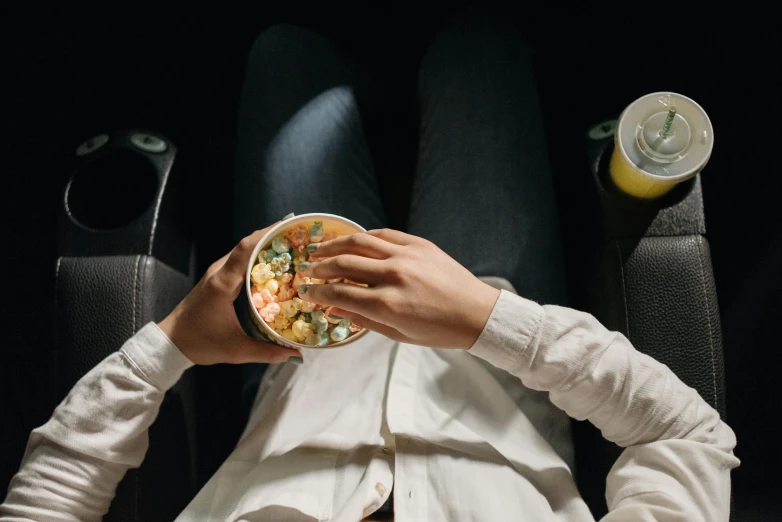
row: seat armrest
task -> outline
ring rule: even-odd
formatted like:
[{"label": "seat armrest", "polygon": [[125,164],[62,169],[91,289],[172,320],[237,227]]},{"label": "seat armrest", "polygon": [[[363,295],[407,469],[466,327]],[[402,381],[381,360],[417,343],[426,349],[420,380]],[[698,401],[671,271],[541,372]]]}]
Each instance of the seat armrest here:
[{"label": "seat armrest", "polygon": [[[600,209],[593,214],[598,225],[590,242],[579,284],[575,291],[578,297],[575,306],[591,313],[609,329],[622,332],[638,350],[665,364],[686,384],[694,388],[725,419],[725,385],[721,326],[709,246],[706,237],[700,177],[693,178],[662,199],[651,201],[636,200],[618,192],[607,178],[606,164],[612,150],[612,142],[598,144],[597,154],[592,157],[592,176]],[[621,451],[618,447],[604,440],[598,430],[587,422],[575,422],[574,427],[577,482],[582,495],[597,518],[605,514],[605,477]]]},{"label": "seat armrest", "polygon": [[[85,142],[72,159],[70,178],[63,192],[58,223],[58,258],[56,270],[56,388],[59,401],[80,377],[113,352],[148,322],[162,320],[193,287],[193,251],[188,229],[186,201],[179,190],[187,180],[184,172],[174,167],[178,148],[163,136],[137,129],[130,129],[99,136]],[[139,469],[130,470],[120,484],[105,521],[172,520],[186,506],[196,491],[196,435],[194,372],[190,369],[165,396],[158,415],[149,432],[149,450]]]},{"label": "seat armrest", "polygon": [[[149,321],[161,321],[192,288],[191,278],[146,255],[124,256],[60,258],[57,265],[56,310],[58,363],[57,386],[59,396],[64,397],[79,378],[106,357],[120,348],[124,342]],[[140,468],[129,470],[119,487],[105,521],[173,520],[195,495],[195,452],[192,379],[192,372],[188,371],[176,386],[166,394],[157,419],[150,429],[150,448]]]}]

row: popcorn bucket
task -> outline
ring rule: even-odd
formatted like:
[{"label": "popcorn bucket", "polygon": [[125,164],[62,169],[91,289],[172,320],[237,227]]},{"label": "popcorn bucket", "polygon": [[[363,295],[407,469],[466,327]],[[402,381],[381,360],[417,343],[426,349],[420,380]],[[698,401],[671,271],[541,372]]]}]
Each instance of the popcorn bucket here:
[{"label": "popcorn bucket", "polygon": [[246,270],[245,288],[247,317],[243,319],[245,331],[256,339],[274,342],[280,345],[300,349],[327,349],[345,346],[361,338],[369,331],[365,328],[352,334],[342,341],[322,346],[313,346],[289,340],[278,333],[263,319],[253,303],[251,271],[258,261],[260,252],[270,248],[273,239],[279,235],[285,235],[288,229],[300,224],[310,226],[316,221],[322,222],[324,230],[335,233],[340,236],[366,231],[363,227],[352,221],[343,217],[331,214],[319,213],[311,213],[291,217],[283,220],[268,231],[260,240],[254,249]]}]

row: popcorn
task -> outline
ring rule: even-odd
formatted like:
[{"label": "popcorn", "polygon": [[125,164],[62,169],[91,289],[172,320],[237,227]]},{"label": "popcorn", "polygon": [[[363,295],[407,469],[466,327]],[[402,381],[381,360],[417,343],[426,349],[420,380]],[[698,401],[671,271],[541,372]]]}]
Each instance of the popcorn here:
[{"label": "popcorn", "polygon": [[265,263],[260,263],[254,267],[251,272],[251,278],[254,283],[262,285],[268,280],[274,278],[274,274],[275,275],[269,265]]},{"label": "popcorn", "polygon": [[319,334],[315,333],[317,334],[312,334],[308,336],[305,340],[305,344],[312,346],[327,346],[329,343],[329,334]]},{"label": "popcorn", "polygon": [[271,279],[265,283],[264,288],[266,290],[272,295],[274,295],[278,292],[279,288],[279,284],[277,280],[275,279]]},{"label": "popcorn", "polygon": [[309,230],[309,241],[313,243],[321,242],[323,239],[325,234],[323,228],[321,221],[315,221]]},{"label": "popcorn", "polygon": [[300,224],[288,230],[287,236],[291,245],[297,248],[305,246],[310,243],[310,235],[307,227],[302,224]]},{"label": "popcorn", "polygon": [[272,241],[272,247],[273,251],[279,254],[290,252],[291,244],[287,237],[282,236],[276,236]]},{"label": "popcorn", "polygon": [[256,309],[260,309],[266,306],[266,304],[259,291],[258,293],[257,291],[252,293],[252,298],[253,304]]},{"label": "popcorn", "polygon": [[282,276],[282,274],[290,269],[291,257],[289,253],[282,253],[275,257],[270,261],[268,265],[269,269],[273,272],[273,276]]},{"label": "popcorn", "polygon": [[279,284],[287,284],[291,282],[293,278],[293,274],[286,272],[280,276],[276,276],[274,280],[277,280]]},{"label": "popcorn", "polygon": [[328,307],[325,309],[325,313],[327,321],[332,324],[338,324],[342,319],[343,318],[336,317],[331,315],[331,309],[334,307]]},{"label": "popcorn", "polygon": [[299,342],[298,338],[294,335],[293,331],[290,327],[282,331],[282,336],[288,340],[294,342]]},{"label": "popcorn", "polygon": [[279,301],[286,301],[292,299],[296,295],[296,291],[289,285],[282,285],[279,289],[277,296]]},{"label": "popcorn", "polygon": [[290,327],[292,323],[291,322],[290,318],[283,313],[279,313],[275,318],[273,327],[277,332],[282,332]]},{"label": "popcorn", "polygon": [[306,284],[310,284],[311,282],[310,278],[306,276],[304,276],[298,273],[297,272],[293,279],[292,283],[292,287],[296,289],[298,289],[301,285]]},{"label": "popcorn", "polygon": [[275,299],[267,289],[263,289],[259,294],[265,303],[270,303],[275,302]]},{"label": "popcorn", "polygon": [[349,334],[348,329],[341,326],[337,326],[332,330],[330,335],[331,339],[335,342],[339,342],[347,338]]},{"label": "popcorn", "polygon": [[311,316],[311,322],[315,327],[318,334],[323,334],[328,328],[329,324],[325,317],[325,313],[321,310],[312,312]]},{"label": "popcorn", "polygon": [[293,259],[293,264],[296,271],[298,273],[300,264],[306,261],[306,257],[303,255],[301,255]]},{"label": "popcorn", "polygon": [[292,328],[293,333],[299,342],[303,341],[309,336],[315,333],[315,327],[310,323],[308,323],[303,320],[299,319],[293,323]]},{"label": "popcorn", "polygon": [[268,303],[264,308],[259,310],[259,315],[260,313],[262,319],[268,323],[274,322],[276,316],[280,311],[280,305],[275,302]]},{"label": "popcorn", "polygon": [[299,313],[302,301],[300,298],[294,298],[280,303],[281,310],[283,314],[289,318],[293,318]]},{"label": "popcorn", "polygon": [[323,222],[315,221],[308,226],[301,224],[291,227],[283,234],[275,236],[267,247],[259,252],[256,265],[251,269],[251,299],[261,318],[276,332],[288,341],[315,347],[323,347],[343,341],[351,335],[361,331],[361,327],[346,319],[332,316],[331,307],[305,301],[298,297],[298,288],[305,284],[318,285],[341,283],[360,284],[346,279],[334,278],[325,280],[302,275],[299,271],[301,263],[307,263],[310,256],[323,241],[328,241],[339,237],[334,231],[324,229]]},{"label": "popcorn", "polygon": [[267,250],[260,250],[258,258],[259,262],[267,263],[269,262],[275,257],[276,253],[273,249],[269,249]]}]

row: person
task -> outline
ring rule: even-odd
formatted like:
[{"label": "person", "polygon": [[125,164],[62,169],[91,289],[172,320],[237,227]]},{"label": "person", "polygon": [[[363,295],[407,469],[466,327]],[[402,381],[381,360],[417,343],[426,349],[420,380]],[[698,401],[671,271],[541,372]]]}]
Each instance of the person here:
[{"label": "person", "polygon": [[[353,72],[344,55],[323,37],[292,26],[273,27],[261,35],[251,51],[240,109],[236,168],[235,233],[244,237],[233,251],[212,265],[190,294],[159,324],[150,323],[79,381],[46,424],[32,432],[21,467],[0,510],[0,520],[99,520],[108,509],[116,486],[127,469],[141,465],[147,446],[147,433],[165,393],[192,364],[272,362],[259,386],[249,421],[234,451],[177,520],[407,520],[423,521],[496,520],[574,521],[595,520],[575,487],[568,417],[588,419],[624,450],[607,477],[605,520],[728,521],[731,469],[737,466],[734,435],[715,410],[665,366],[635,350],[624,336],[606,329],[590,315],[564,307],[565,287],[552,188],[529,50],[509,20],[475,13],[453,19],[441,30],[425,54],[419,74],[420,146],[407,233],[388,229],[353,87]],[[239,295],[251,251],[266,229],[250,233],[258,223],[271,224],[290,211],[339,213],[365,226],[370,231],[322,243],[306,271],[313,278],[346,278],[367,283],[368,288],[339,284],[309,286],[302,299],[335,307],[333,312],[373,331],[344,349],[301,351],[252,340],[242,332],[232,304]]]}]

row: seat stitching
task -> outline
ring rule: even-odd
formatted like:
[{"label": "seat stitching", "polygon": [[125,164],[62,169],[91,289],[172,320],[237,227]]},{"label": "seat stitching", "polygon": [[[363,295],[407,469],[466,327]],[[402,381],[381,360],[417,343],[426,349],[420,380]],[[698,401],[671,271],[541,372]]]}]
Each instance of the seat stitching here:
[{"label": "seat stitching", "polygon": [[56,310],[58,298],[59,282],[59,273],[61,265],[62,256],[57,258],[55,272],[55,310]]},{"label": "seat stitching", "polygon": [[133,282],[132,301],[132,333],[135,334],[136,332],[136,298],[137,290],[138,274],[141,255],[137,255],[135,261],[135,265]]},{"label": "seat stitching", "polygon": [[151,256],[153,253],[153,247],[159,216],[160,209],[162,202],[163,195],[165,191],[169,177],[170,167],[164,174],[155,204],[155,207],[149,239],[149,246],[147,254]]},{"label": "seat stitching", "polygon": [[[134,275],[132,296],[133,310],[133,333],[135,336],[136,330],[136,296],[138,292],[138,274],[142,255],[137,255],[135,261]],[[139,515],[139,471],[138,469],[134,471],[134,520],[139,521]]]},{"label": "seat stitching", "polygon": [[719,408],[717,393],[717,386],[716,371],[712,330],[711,312],[709,304],[708,295],[705,282],[705,273],[704,262],[705,260],[702,252],[703,242],[703,238],[699,236],[697,239],[698,250],[701,272],[701,279],[703,292],[706,308],[706,312],[708,327],[710,349],[712,368],[713,383],[714,401],[715,409]]},{"label": "seat stitching", "polygon": [[630,336],[629,315],[626,292],[625,280],[625,276],[622,261],[621,248],[620,248],[618,240],[615,240],[615,244],[616,246],[619,259],[620,275],[621,275],[622,291],[626,324],[626,331],[627,339],[630,340]]}]

